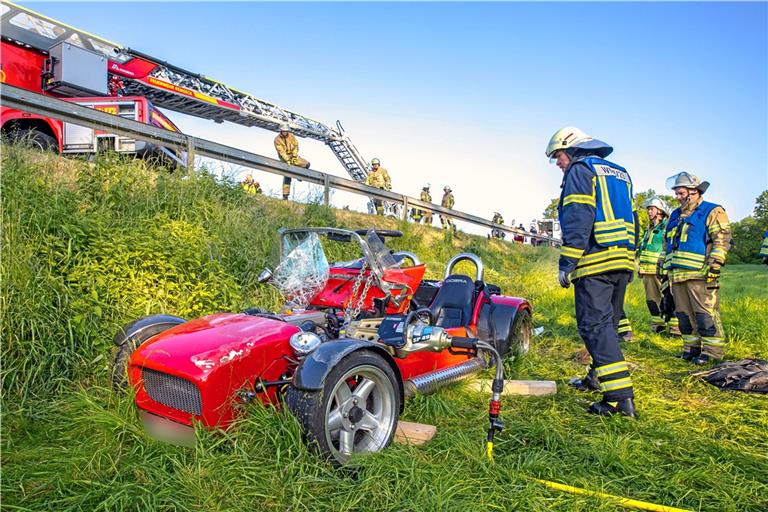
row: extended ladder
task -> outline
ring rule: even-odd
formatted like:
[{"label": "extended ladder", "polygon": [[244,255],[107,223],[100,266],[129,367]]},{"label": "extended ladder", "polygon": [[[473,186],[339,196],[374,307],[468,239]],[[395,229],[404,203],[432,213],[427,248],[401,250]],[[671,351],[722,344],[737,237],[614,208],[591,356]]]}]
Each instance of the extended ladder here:
[{"label": "extended ladder", "polygon": [[368,174],[368,165],[344,131],[340,123],[334,129],[320,122],[288,110],[212,79],[183,69],[142,53],[101,38],[7,1],[1,2],[3,39],[46,52],[60,42],[66,42],[102,54],[107,58],[110,83],[120,95],[138,95],[146,97],[155,105],[186,114],[220,122],[227,121],[247,126],[256,126],[277,132],[281,124],[288,124],[295,135],[322,141],[329,146],[350,176],[356,181],[363,182]]}]

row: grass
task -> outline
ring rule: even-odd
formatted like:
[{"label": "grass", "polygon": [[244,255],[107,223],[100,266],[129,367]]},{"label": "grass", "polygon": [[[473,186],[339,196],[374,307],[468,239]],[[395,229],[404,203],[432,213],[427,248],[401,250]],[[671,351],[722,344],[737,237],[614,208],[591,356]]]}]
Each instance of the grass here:
[{"label": "grass", "polygon": [[[720,391],[691,375],[692,367],[675,357],[682,343],[649,332],[641,282],[630,284],[626,307],[637,340],[624,346],[626,359],[638,366],[633,373],[641,419],[595,418],[583,412],[592,397],[565,387],[566,378],[585,372],[576,357],[582,347],[574,324],[572,291],[556,286],[556,253],[544,248],[521,247],[469,235],[447,236],[440,231],[362,215],[244,195],[236,185],[220,184],[204,173],[187,178],[146,168],[143,163],[106,158],[91,164],[2,147],[2,504],[6,510],[206,510],[332,510],[422,511],[443,510],[609,511],[620,509],[613,501],[550,490],[530,478],[539,478],[654,503],[705,511],[768,511],[768,416],[765,397]],[[483,459],[487,398],[459,385],[407,402],[403,419],[438,425],[438,436],[424,447],[394,445],[378,455],[356,459],[351,467],[341,471],[318,459],[302,444],[298,426],[289,414],[260,406],[251,406],[234,428],[225,433],[200,432],[193,450],[153,442],[142,430],[130,397],[116,396],[107,388],[112,336],[118,326],[146,313],[163,312],[188,317],[251,306],[278,307],[281,298],[254,279],[273,256],[278,226],[321,225],[368,227],[373,224],[405,231],[395,248],[413,250],[429,265],[428,277],[440,277],[446,261],[460,251],[475,251],[486,263],[486,280],[501,286],[505,293],[527,297],[534,303],[536,324],[546,328],[526,358],[506,364],[508,378],[557,380],[558,394],[548,397],[509,397],[502,402],[505,430],[497,436],[494,465]],[[768,271],[764,266],[725,266],[722,281],[722,315],[727,335],[729,359],[768,355]]]}]

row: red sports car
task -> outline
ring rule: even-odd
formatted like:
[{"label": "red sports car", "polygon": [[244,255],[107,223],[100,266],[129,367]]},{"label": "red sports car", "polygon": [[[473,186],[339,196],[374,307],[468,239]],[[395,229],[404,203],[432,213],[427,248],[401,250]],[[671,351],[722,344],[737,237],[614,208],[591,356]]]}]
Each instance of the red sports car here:
[{"label": "red sports car", "polygon": [[[483,282],[483,264],[475,254],[462,253],[449,260],[442,281],[424,280],[425,267],[414,253],[389,251],[381,238],[402,236],[401,232],[377,230],[358,231],[330,228],[281,229],[281,261],[273,273],[266,269],[259,280],[278,286],[288,302],[278,314],[255,308],[239,313],[218,313],[190,321],[167,315],[154,315],[131,322],[114,336],[118,350],[113,381],[116,387],[124,386],[127,380],[135,391],[135,401],[145,425],[154,437],[179,442],[194,440],[193,419],[208,427],[226,428],[244,404],[256,399],[264,403],[284,402],[299,421],[309,442],[322,454],[341,464],[355,453],[382,451],[392,440],[405,397],[433,391],[488,367],[491,354],[525,353],[530,343],[532,306],[525,299],[503,296],[497,286]],[[474,262],[475,278],[453,273],[460,261]],[[353,248],[359,257],[330,264],[327,255],[348,256]],[[497,363],[497,380],[502,365]]]}]

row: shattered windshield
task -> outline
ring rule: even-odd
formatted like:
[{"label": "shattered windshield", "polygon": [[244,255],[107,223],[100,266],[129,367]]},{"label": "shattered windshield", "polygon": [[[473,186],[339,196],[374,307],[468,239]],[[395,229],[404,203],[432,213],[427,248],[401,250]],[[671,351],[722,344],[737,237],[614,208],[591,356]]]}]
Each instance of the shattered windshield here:
[{"label": "shattered windshield", "polygon": [[371,265],[380,276],[381,277],[386,270],[400,266],[393,256],[391,252],[384,244],[381,238],[377,235],[375,231],[369,230],[366,236],[366,241],[371,254]]},{"label": "shattered windshield", "polygon": [[290,305],[296,308],[305,308],[318,293],[324,288],[329,276],[329,264],[327,260],[318,234],[314,232],[300,232],[287,234],[284,238],[281,249],[281,261],[274,273],[273,280],[274,285],[279,289]]}]

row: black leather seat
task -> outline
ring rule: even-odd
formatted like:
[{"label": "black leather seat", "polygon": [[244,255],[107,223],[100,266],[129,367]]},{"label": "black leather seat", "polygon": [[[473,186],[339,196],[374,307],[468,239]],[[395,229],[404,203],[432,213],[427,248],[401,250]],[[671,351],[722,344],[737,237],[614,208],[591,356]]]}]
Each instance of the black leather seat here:
[{"label": "black leather seat", "polygon": [[475,282],[470,278],[463,275],[452,275],[445,279],[442,285],[429,308],[434,316],[437,326],[447,328],[468,326],[471,320],[474,305],[475,291]]}]

